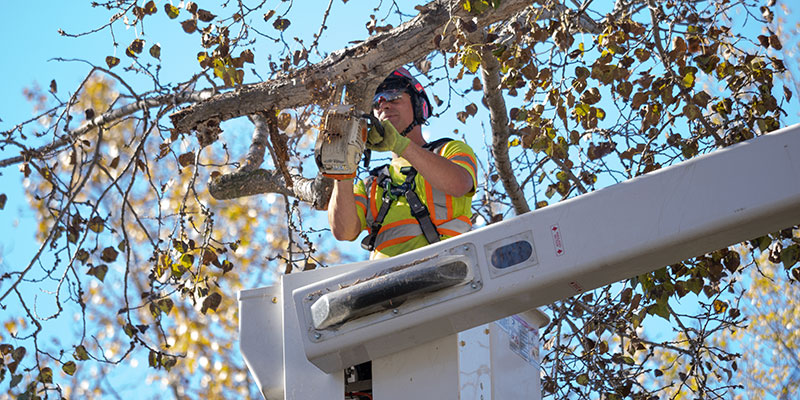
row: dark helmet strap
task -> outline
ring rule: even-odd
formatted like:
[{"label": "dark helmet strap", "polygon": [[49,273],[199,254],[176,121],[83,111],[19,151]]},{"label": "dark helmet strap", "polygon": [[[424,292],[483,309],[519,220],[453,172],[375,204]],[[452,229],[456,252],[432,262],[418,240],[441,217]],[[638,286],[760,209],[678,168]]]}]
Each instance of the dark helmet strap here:
[{"label": "dark helmet strap", "polygon": [[419,125],[415,120],[410,124],[401,132],[400,133],[401,136],[406,137],[409,132],[416,126]]}]

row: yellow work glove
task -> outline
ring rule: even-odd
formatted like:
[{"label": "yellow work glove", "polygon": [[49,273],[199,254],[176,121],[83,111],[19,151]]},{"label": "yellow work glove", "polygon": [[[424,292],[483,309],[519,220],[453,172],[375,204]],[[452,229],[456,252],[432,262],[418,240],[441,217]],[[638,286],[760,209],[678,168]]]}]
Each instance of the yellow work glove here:
[{"label": "yellow work glove", "polygon": [[410,143],[410,139],[399,134],[390,121],[386,120],[381,122],[381,127],[382,125],[384,133],[382,136],[377,126],[372,126],[369,131],[367,139],[366,147],[371,150],[376,151],[392,151],[400,157]]}]

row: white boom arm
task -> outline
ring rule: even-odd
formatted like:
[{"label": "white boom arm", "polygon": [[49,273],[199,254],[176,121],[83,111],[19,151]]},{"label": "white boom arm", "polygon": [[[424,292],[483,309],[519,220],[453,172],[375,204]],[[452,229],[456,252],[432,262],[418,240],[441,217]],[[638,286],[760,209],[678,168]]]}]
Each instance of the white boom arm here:
[{"label": "white boom arm", "polygon": [[[771,232],[800,224],[800,124],[782,130],[492,225],[390,259],[357,263],[283,276],[277,286],[240,292],[241,346],[246,361],[265,393],[283,394],[288,365],[304,357],[325,373],[331,373],[568,297]],[[260,303],[245,300],[259,298]]]}]

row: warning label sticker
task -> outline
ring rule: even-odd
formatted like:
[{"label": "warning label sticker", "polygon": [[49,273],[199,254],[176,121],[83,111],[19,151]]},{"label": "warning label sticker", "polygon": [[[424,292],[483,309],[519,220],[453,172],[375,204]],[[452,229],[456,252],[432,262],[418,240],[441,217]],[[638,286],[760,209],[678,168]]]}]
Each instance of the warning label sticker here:
[{"label": "warning label sticker", "polygon": [[552,236],[555,249],[556,256],[562,256],[565,252],[563,241],[560,230],[559,226],[557,225],[552,225],[550,229]]},{"label": "warning label sticker", "polygon": [[512,351],[521,357],[531,365],[538,366],[539,360],[538,330],[532,327],[521,318],[515,315],[495,321],[509,336],[509,346]]}]

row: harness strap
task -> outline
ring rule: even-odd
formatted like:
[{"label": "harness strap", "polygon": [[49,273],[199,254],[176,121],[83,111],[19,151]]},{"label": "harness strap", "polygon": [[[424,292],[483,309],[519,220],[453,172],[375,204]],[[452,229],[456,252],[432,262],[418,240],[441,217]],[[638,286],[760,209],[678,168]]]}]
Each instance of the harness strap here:
[{"label": "harness strap", "polygon": [[[371,171],[370,174],[379,179],[378,184],[384,187],[381,207],[370,227],[370,233],[362,240],[361,247],[372,252],[375,248],[375,242],[389,208],[399,195],[406,197],[411,213],[417,220],[425,238],[431,244],[440,241],[440,235],[430,217],[429,211],[419,198],[415,191],[415,179],[417,172],[413,167],[405,167],[401,169],[401,173],[405,174],[406,178],[403,184],[399,186],[393,185],[387,166],[382,166]],[[443,138],[430,143],[426,143],[423,148],[432,151],[453,139]]]},{"label": "harness strap", "polygon": [[432,221],[427,207],[421,202],[417,194],[412,190],[407,191],[405,195],[408,201],[412,215],[418,220],[420,227],[425,237],[429,244],[435,243],[440,241],[440,235]]}]

